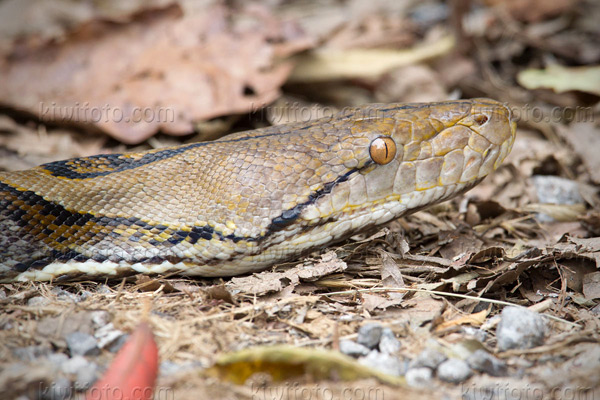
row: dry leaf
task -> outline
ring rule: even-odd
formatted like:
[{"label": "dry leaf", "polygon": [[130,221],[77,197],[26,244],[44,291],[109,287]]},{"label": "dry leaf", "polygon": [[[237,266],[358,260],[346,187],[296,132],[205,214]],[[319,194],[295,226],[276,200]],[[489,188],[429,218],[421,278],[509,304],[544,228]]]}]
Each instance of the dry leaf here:
[{"label": "dry leaf", "polygon": [[592,122],[582,122],[580,123],[573,123],[567,127],[557,126],[558,131],[563,139],[567,141],[576,153],[582,160],[594,183],[600,184],[600,157],[598,157],[598,150],[600,147],[600,129]]},{"label": "dry leaf", "polygon": [[275,382],[299,376],[308,376],[316,380],[329,380],[327,379],[350,381],[363,378],[377,378],[380,382],[395,385],[404,385],[404,379],[379,372],[362,365],[355,360],[338,352],[324,349],[316,349],[279,345],[281,346],[257,347],[247,349],[234,353],[226,354],[219,358],[214,367],[210,369],[207,373],[238,384],[242,384],[255,373],[268,373]]},{"label": "dry leaf", "polygon": [[233,277],[226,285],[230,291],[261,295],[272,292],[280,292],[283,288],[291,286],[295,287],[301,280],[312,281],[326,275],[346,270],[347,266],[345,262],[337,258],[335,252],[331,251],[321,256],[321,261],[311,265],[300,264],[294,267],[281,272],[264,271],[245,277]]},{"label": "dry leaf", "polygon": [[488,313],[487,309],[482,311],[472,314],[466,315],[450,321],[445,321],[436,326],[435,331],[439,332],[455,326],[465,325],[480,326],[484,323]]},{"label": "dry leaf", "polygon": [[600,66],[570,67],[563,67],[557,64],[553,64],[544,69],[529,69],[518,72],[517,79],[519,84],[528,89],[551,88],[557,93],[574,90],[600,95]]},{"label": "dry leaf", "polygon": [[18,54],[4,54],[0,61],[0,102],[13,108],[34,114],[42,120],[96,127],[127,143],[139,143],[160,130],[166,133],[177,135],[193,133],[193,122],[227,114],[249,112],[274,100],[291,70],[291,64],[275,62],[309,46],[309,40],[288,24],[281,23],[268,13],[244,15],[255,20],[242,28],[235,26],[225,7],[216,6],[207,8],[200,13],[185,15],[177,4],[165,8],[149,9],[118,21],[95,20],[82,25],[63,40],[19,50]]},{"label": "dry leaf", "polygon": [[591,300],[600,298],[600,272],[595,272],[587,274],[583,277],[583,293],[586,299]]},{"label": "dry leaf", "polygon": [[316,82],[320,81],[361,78],[375,78],[392,69],[424,61],[447,54],[453,47],[455,42],[453,36],[446,36],[432,43],[422,44],[411,49],[405,50],[373,49],[354,49],[348,50],[324,49],[312,52],[298,57],[296,66],[290,78],[290,82]]}]

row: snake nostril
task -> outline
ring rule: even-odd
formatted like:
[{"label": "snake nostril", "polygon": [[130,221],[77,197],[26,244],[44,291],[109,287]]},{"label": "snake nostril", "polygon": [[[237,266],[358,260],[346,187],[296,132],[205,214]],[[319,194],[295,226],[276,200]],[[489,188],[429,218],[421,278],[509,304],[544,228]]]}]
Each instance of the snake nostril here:
[{"label": "snake nostril", "polygon": [[474,117],[474,122],[478,124],[480,126],[484,124],[489,120],[488,116],[481,114]]}]

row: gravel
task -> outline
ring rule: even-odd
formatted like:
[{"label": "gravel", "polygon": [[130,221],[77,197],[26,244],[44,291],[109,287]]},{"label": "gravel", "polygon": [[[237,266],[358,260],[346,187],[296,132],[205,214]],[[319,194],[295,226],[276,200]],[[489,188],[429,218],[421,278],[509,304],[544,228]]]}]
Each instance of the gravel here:
[{"label": "gravel", "polygon": [[95,362],[88,361],[85,357],[78,355],[61,364],[61,368],[64,373],[75,376],[74,388],[78,390],[84,390],[91,387],[98,377],[99,375],[98,366]]},{"label": "gravel", "polygon": [[364,325],[359,328],[358,333],[357,341],[358,343],[371,349],[375,349],[378,345],[382,335],[383,327],[378,323],[369,323]]},{"label": "gravel", "polygon": [[444,381],[452,383],[460,383],[468,379],[472,375],[472,371],[466,361],[458,359],[448,359],[439,365],[437,369],[437,374],[438,378]]},{"label": "gravel", "polygon": [[55,380],[54,380],[50,386],[43,388],[41,395],[42,400],[65,400],[73,398],[72,386],[70,380],[65,377],[59,377]]},{"label": "gravel", "polygon": [[495,357],[484,350],[480,349],[477,350],[466,359],[466,361],[471,368],[477,371],[486,373],[492,376],[498,377],[507,376],[507,366],[505,362]]},{"label": "gravel", "polygon": [[405,377],[407,385],[417,388],[424,388],[429,387],[433,377],[433,371],[429,368],[423,367],[409,369],[406,373]]},{"label": "gravel", "polygon": [[501,314],[501,318],[496,331],[496,336],[499,350],[504,351],[512,349],[527,349],[539,346],[544,343],[546,332],[546,323],[543,317],[537,313],[521,307],[510,306],[503,309]]},{"label": "gravel", "polygon": [[22,361],[33,361],[40,357],[45,357],[51,354],[51,349],[46,346],[39,345],[35,346],[31,346],[16,348],[12,350],[13,355]]},{"label": "gravel", "polygon": [[351,340],[341,340],[339,344],[339,350],[344,354],[348,355],[352,357],[359,357],[368,355],[371,350],[367,347],[362,345]]},{"label": "gravel", "polygon": [[401,348],[401,344],[395,336],[393,332],[390,328],[384,328],[382,331],[378,346],[381,353],[388,354],[394,354],[398,352]]},{"label": "gravel", "polygon": [[69,334],[66,338],[67,345],[72,356],[81,355],[96,355],[100,354],[100,350],[98,347],[98,343],[96,339],[91,335],[81,332],[77,331]]},{"label": "gravel", "polygon": [[434,370],[443,362],[447,360],[447,356],[439,351],[432,349],[425,349],[418,355],[414,358],[410,364],[410,368],[415,368],[426,367]]},{"label": "gravel", "polygon": [[373,350],[365,357],[363,357],[358,360],[360,364],[361,364],[379,371],[393,376],[403,376],[406,370],[405,365],[399,358],[388,354],[384,354],[377,351]]}]

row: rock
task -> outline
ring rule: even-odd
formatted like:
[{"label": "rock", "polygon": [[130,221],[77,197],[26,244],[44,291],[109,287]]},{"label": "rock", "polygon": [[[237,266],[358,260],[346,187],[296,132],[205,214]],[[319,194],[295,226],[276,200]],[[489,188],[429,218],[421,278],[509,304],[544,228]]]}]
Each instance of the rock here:
[{"label": "rock", "polygon": [[119,351],[126,342],[130,335],[128,334],[124,334],[108,345],[107,349],[112,353],[115,353]]},{"label": "rock", "polygon": [[68,361],[70,359],[69,358],[66,354],[62,353],[53,353],[48,355],[46,359],[57,369],[62,369],[62,365],[63,363]]},{"label": "rock", "polygon": [[469,366],[465,361],[457,359],[448,359],[439,365],[437,369],[437,374],[438,378],[444,381],[452,383],[460,383],[464,381],[469,378],[473,374]]},{"label": "rock", "polygon": [[357,342],[362,345],[372,349],[376,348],[378,345],[382,334],[383,328],[380,323],[369,323],[364,325],[359,328],[358,333]]},{"label": "rock", "polygon": [[22,361],[33,361],[37,358],[47,356],[51,352],[49,347],[40,345],[36,346],[31,346],[16,348],[12,350],[13,355]]},{"label": "rock", "polygon": [[357,357],[364,356],[368,355],[370,351],[367,347],[355,342],[351,340],[341,340],[339,344],[339,350],[344,354],[348,355],[352,357]]},{"label": "rock", "polygon": [[90,313],[90,317],[92,322],[96,328],[100,328],[110,323],[112,317],[110,313],[106,311],[95,311]]},{"label": "rock", "polygon": [[39,307],[47,305],[50,303],[50,300],[42,296],[34,296],[36,297],[31,297],[27,302],[27,306],[32,307]]},{"label": "rock", "polygon": [[99,377],[98,366],[96,363],[90,363],[89,367],[78,371],[76,375],[76,380],[74,383],[74,387],[78,390],[85,390],[91,387]]},{"label": "rock", "polygon": [[98,377],[98,364],[89,361],[81,355],[76,355],[62,364],[61,368],[64,373],[71,375],[75,375],[76,378],[74,384],[75,389],[80,390],[84,390],[90,387],[95,382]]},{"label": "rock", "polygon": [[72,390],[72,386],[70,380],[64,377],[59,377],[54,380],[50,386],[44,387],[40,394],[43,400],[62,400],[71,399],[73,394]]},{"label": "rock", "polygon": [[71,356],[82,355],[98,355],[100,352],[96,339],[92,336],[88,334],[81,332],[77,331],[69,334],[66,338],[67,345],[70,351]]},{"label": "rock", "polygon": [[484,350],[480,349],[470,355],[466,360],[467,364],[473,369],[477,371],[486,373],[491,376],[500,377],[507,375],[507,366],[505,362],[495,357]]},{"label": "rock", "polygon": [[383,328],[379,342],[379,349],[381,353],[388,354],[394,354],[400,350],[401,346],[400,342],[398,340],[395,336],[393,332],[390,328]]},{"label": "rock", "polygon": [[65,301],[78,302],[78,296],[65,290],[60,288],[61,287],[54,287],[50,292],[55,295],[57,300],[61,301]]},{"label": "rock", "polygon": [[65,374],[69,374],[73,375],[77,373],[81,369],[87,368],[90,363],[85,357],[77,355],[73,357],[62,363],[61,369]]},{"label": "rock", "polygon": [[426,367],[434,370],[443,362],[447,360],[447,356],[439,351],[432,349],[424,349],[418,356],[414,358],[410,364],[409,368],[415,368]]},{"label": "rock", "polygon": [[406,383],[410,386],[418,388],[425,388],[429,386],[433,377],[433,373],[431,369],[426,367],[420,367],[418,368],[413,368],[408,370],[405,375]]},{"label": "rock", "polygon": [[[584,201],[579,190],[579,184],[575,181],[568,179],[555,176],[533,175],[531,179],[537,195],[539,203],[546,203],[564,205],[570,205],[584,203]],[[542,222],[551,222],[556,220],[552,216],[542,213],[538,213],[535,218]]]},{"label": "rock", "polygon": [[543,317],[537,313],[521,307],[509,306],[504,308],[501,314],[501,319],[497,327],[496,335],[498,347],[502,352],[511,349],[527,349],[542,345],[546,334],[546,323]]},{"label": "rock", "polygon": [[361,364],[379,371],[393,376],[402,376],[405,372],[406,369],[404,363],[397,357],[387,354],[383,354],[373,349],[366,357],[363,357],[358,360],[360,364]]},{"label": "rock", "polygon": [[488,333],[485,331],[481,329],[475,328],[468,326],[466,326],[462,328],[462,329],[464,333],[472,337],[476,340],[484,344],[488,337]]},{"label": "rock", "polygon": [[110,345],[120,338],[120,337],[125,335],[123,332],[115,328],[112,322],[107,324],[102,326],[96,330],[94,336],[97,340],[97,346],[102,349]]}]

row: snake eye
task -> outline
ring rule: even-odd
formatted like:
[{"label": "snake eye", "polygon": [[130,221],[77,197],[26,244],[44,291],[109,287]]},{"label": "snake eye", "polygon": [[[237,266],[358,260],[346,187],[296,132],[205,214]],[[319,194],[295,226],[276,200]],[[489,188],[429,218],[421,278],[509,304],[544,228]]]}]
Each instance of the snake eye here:
[{"label": "snake eye", "polygon": [[389,137],[378,137],[371,142],[369,152],[370,150],[370,155],[373,161],[378,164],[383,165],[387,164],[393,160],[396,154],[396,145],[393,139]]}]

